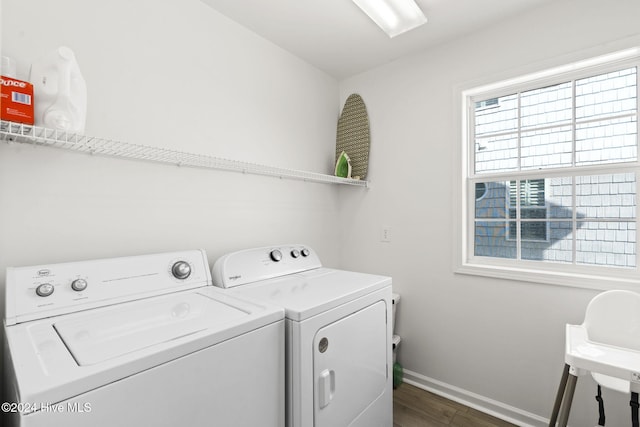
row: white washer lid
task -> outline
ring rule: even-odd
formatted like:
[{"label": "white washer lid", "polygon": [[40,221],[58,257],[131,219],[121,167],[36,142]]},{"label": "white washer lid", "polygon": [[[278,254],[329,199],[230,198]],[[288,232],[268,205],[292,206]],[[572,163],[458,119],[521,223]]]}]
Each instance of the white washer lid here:
[{"label": "white washer lid", "polygon": [[322,267],[312,270],[273,279],[266,280],[229,289],[231,291],[242,296],[267,302],[284,308],[286,318],[296,321],[301,321],[380,289],[391,285],[392,281],[391,277],[326,268]]},{"label": "white washer lid", "polygon": [[5,330],[9,353],[14,362],[15,380],[20,402],[45,402],[56,403],[160,365],[282,320],[284,316],[283,308],[262,303],[249,302],[221,289],[206,285],[201,288],[86,311],[7,326]]},{"label": "white washer lid", "polygon": [[80,366],[96,364],[125,354],[190,335],[207,329],[212,326],[246,317],[247,313],[196,293],[185,294],[164,298],[148,300],[145,304],[123,305],[104,313],[99,311],[55,322],[54,327],[77,362]]}]

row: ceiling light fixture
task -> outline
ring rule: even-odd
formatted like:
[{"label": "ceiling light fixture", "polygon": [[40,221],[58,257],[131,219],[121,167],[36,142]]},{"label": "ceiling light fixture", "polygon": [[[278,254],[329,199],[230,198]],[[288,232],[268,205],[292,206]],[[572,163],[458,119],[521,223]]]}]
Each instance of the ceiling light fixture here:
[{"label": "ceiling light fixture", "polygon": [[363,11],[381,28],[392,38],[398,35],[415,28],[427,22],[427,19],[414,0],[352,0]]}]

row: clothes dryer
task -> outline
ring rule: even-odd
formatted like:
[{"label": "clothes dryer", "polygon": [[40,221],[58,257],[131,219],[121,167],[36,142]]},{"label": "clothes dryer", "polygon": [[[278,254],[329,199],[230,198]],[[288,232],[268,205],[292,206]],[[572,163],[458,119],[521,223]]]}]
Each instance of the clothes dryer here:
[{"label": "clothes dryer", "polygon": [[95,426],[191,426],[260,426],[281,427],[284,423],[284,313],[280,307],[252,303],[212,286],[205,251],[197,250],[141,256],[7,269],[5,334],[11,393],[2,410],[12,413],[11,424],[19,426]]},{"label": "clothes dryer", "polygon": [[286,320],[286,379],[287,427],[334,427],[338,426],[367,427],[391,427],[393,422],[392,407],[392,297],[390,277],[334,269],[323,267],[317,255],[310,247],[303,245],[286,245],[251,249],[227,254],[216,261],[212,269],[213,285],[228,289],[231,294],[284,307]]}]

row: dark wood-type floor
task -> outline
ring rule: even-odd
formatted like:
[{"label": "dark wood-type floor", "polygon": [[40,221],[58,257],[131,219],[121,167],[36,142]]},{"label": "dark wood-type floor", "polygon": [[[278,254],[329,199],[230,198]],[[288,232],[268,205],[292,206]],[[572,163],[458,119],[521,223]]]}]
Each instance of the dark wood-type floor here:
[{"label": "dark wood-type floor", "polygon": [[471,408],[465,406],[408,384],[404,383],[394,390],[394,427],[441,427],[445,426],[468,427],[514,427],[514,425]]}]

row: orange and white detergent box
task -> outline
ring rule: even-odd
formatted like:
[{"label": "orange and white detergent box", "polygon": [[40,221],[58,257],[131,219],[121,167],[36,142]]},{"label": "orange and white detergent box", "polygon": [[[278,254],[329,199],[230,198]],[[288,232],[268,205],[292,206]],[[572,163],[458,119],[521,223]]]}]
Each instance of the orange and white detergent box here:
[{"label": "orange and white detergent box", "polygon": [[33,125],[34,121],[33,90],[33,86],[31,83],[4,76],[0,76],[0,119],[15,122]]}]

